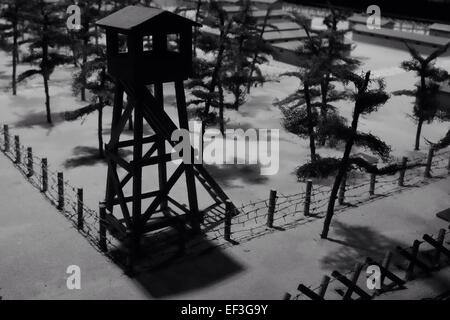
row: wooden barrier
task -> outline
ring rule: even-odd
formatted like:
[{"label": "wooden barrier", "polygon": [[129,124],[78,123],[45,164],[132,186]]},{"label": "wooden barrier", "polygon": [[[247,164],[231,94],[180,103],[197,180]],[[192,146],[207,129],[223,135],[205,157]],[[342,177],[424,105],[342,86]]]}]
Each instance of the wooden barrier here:
[{"label": "wooden barrier", "polygon": [[424,262],[418,258],[419,249],[420,245],[420,241],[416,240],[415,240],[413,245],[412,248],[411,253],[404,249],[400,247],[397,247],[397,252],[409,261],[409,263],[406,269],[405,274],[405,280],[408,281],[413,279],[414,277],[414,271],[416,266],[420,268],[427,273],[431,273],[431,268]]},{"label": "wooden barrier", "polygon": [[351,288],[352,291],[360,296],[362,300],[370,300],[371,296],[350,280],[343,275],[337,271],[333,271],[331,275],[337,280],[343,284],[348,288]]},{"label": "wooden barrier", "polygon": [[270,192],[269,202],[267,220],[267,226],[270,228],[274,227],[273,226],[274,215],[276,203],[277,195],[277,191],[272,189]]}]

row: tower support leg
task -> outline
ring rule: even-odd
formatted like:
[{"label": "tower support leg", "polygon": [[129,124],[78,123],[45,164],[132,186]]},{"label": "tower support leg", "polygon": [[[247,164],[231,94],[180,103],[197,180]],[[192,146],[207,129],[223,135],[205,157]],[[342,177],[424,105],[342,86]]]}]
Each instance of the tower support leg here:
[{"label": "tower support leg", "polygon": [[133,256],[137,255],[140,249],[140,244],[142,229],[141,221],[142,205],[142,167],[141,160],[142,162],[143,136],[143,118],[141,106],[142,101],[137,96],[136,104],[134,110],[134,140],[133,151],[132,174],[133,172],[132,189],[133,196],[132,205],[132,220],[133,224],[132,233],[132,243],[131,248]]},{"label": "tower support leg", "polygon": [[[159,189],[162,190],[167,183],[167,167],[165,161],[158,162],[159,182]],[[156,83],[154,86],[155,97],[157,101],[158,105],[157,107],[163,111],[164,111],[164,104],[163,87],[163,83]],[[160,137],[157,141],[157,153],[160,158],[163,158],[166,153],[165,142],[164,138]],[[161,202],[160,209],[167,213],[168,203],[166,198]]]},{"label": "tower support leg", "polygon": [[[186,164],[185,173],[186,182],[188,197],[190,212],[190,224],[194,233],[200,232],[200,221],[196,188],[194,172],[194,156],[192,153],[190,163]],[[186,102],[183,81],[178,79],[175,83],[176,98],[180,128],[184,129],[189,130],[188,119],[186,107]]]},{"label": "tower support leg", "polygon": [[[123,86],[119,83],[117,83],[115,88],[114,105],[112,118],[111,133],[111,139],[115,135],[117,130],[119,130],[118,125],[122,114],[123,108],[123,100],[124,90]],[[109,166],[113,166],[108,171],[107,179],[106,194],[105,198],[107,211],[108,210],[111,214],[113,211],[114,186],[113,184],[114,182],[113,178],[111,175],[112,170],[116,171],[117,167],[115,163],[109,161]],[[117,148],[113,148],[112,152],[117,153]]]}]

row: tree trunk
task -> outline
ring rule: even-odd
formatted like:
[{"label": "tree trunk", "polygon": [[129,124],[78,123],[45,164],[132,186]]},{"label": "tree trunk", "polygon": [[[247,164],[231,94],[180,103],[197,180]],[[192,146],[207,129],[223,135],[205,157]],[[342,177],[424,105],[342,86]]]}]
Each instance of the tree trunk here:
[{"label": "tree trunk", "polygon": [[[196,27],[194,28],[193,39],[193,57],[196,57],[197,39],[198,37],[198,27]],[[197,4],[195,18],[195,22],[198,23],[201,8],[202,0],[197,0]]]},{"label": "tree trunk", "polygon": [[[251,65],[250,69],[249,80],[247,84],[247,92],[249,95],[252,82],[252,78],[254,70],[256,65],[256,61],[258,57],[259,52],[257,50],[254,54]],[[259,36],[261,42],[263,39],[263,34],[264,34],[268,19],[271,10],[269,7],[266,12],[260,34]]]},{"label": "tree trunk", "polygon": [[17,18],[13,23],[13,42],[12,63],[12,89],[13,95],[16,95],[16,86],[17,88],[16,81],[17,66],[18,58],[18,35],[17,22]]},{"label": "tree trunk", "polygon": [[307,110],[308,122],[308,132],[310,144],[310,150],[311,164],[312,162],[313,164],[316,159],[316,155],[315,138],[314,128],[312,120],[312,111],[310,94],[309,85],[305,83],[304,86],[304,90],[306,106]]},{"label": "tree trunk", "polygon": [[219,118],[220,132],[221,132],[223,136],[225,131],[224,116],[224,101],[223,88],[221,83],[220,80],[218,84],[219,98]]},{"label": "tree trunk", "polygon": [[[85,36],[83,40],[82,57],[82,65],[81,69],[82,75],[81,97],[81,101],[86,101],[86,74],[87,54],[87,47],[89,42],[89,38]],[[88,27],[85,24],[84,28]]]},{"label": "tree trunk", "polygon": [[420,150],[420,140],[422,128],[424,120],[423,116],[426,107],[424,103],[425,99],[426,89],[426,80],[424,76],[421,76],[420,98],[420,110],[416,134],[415,145],[415,149],[416,151]]},{"label": "tree trunk", "polygon": [[52,124],[52,120],[50,106],[50,97],[49,92],[48,77],[48,73],[46,69],[44,69],[43,72],[44,83],[44,87],[46,99],[45,103],[46,107],[46,112],[47,122],[50,124]]},{"label": "tree trunk", "polygon": [[346,144],[344,154],[341,160],[338,172],[333,185],[327,210],[327,214],[325,219],[322,233],[320,238],[326,239],[328,236],[329,229],[334,212],[335,203],[336,201],[339,188],[346,173],[347,173],[350,155],[354,142],[355,135],[356,135],[359,117],[359,113],[357,111],[355,106],[351,128],[352,133],[349,139]]},{"label": "tree trunk", "polygon": [[417,127],[415,143],[415,149],[416,151],[420,150],[420,142],[421,132],[423,124],[423,120],[421,119],[420,118]]},{"label": "tree trunk", "polygon": [[[219,48],[215,66],[212,74],[210,86],[209,91],[210,94],[213,93],[216,87],[219,75],[219,73],[222,67],[223,54],[225,50],[225,39],[228,33],[228,31],[231,25],[231,20],[222,32],[221,30]],[[205,104],[204,115],[208,115],[211,103],[210,98],[208,98]]]},{"label": "tree trunk", "polygon": [[[325,78],[321,83],[321,98],[320,119],[322,125],[326,125],[327,121],[327,106],[328,100],[327,102],[328,86],[328,82]],[[326,137],[322,135],[319,138],[319,145],[324,146],[326,141]]]},{"label": "tree trunk", "polygon": [[42,54],[43,52],[42,61],[42,72],[44,84],[45,95],[46,99],[45,104],[46,108],[46,112],[47,122],[52,125],[52,120],[50,106],[49,84],[48,58],[48,47],[46,43],[44,43],[42,47]]},{"label": "tree trunk", "polygon": [[99,152],[99,156],[100,158],[104,158],[103,140],[102,131],[103,131],[102,127],[103,109],[103,104],[101,100],[98,109],[98,134]]}]

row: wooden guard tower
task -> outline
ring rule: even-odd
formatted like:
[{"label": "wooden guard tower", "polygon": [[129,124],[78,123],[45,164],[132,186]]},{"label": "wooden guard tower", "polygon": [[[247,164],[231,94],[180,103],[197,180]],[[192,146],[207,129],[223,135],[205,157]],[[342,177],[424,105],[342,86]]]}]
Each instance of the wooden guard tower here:
[{"label": "wooden guard tower", "polygon": [[[185,232],[186,228],[199,233],[201,224],[205,220],[206,211],[200,211],[198,207],[196,184],[196,178],[205,188],[214,201],[214,205],[220,206],[229,199],[219,186],[201,164],[187,163],[180,163],[169,179],[166,163],[172,160],[170,153],[166,153],[166,142],[173,146],[179,141],[171,141],[172,132],[178,128],[164,110],[163,95],[163,83],[174,81],[178,114],[180,128],[189,129],[183,81],[192,75],[192,28],[200,25],[188,19],[161,9],[137,6],[128,6],[98,21],[97,25],[106,29],[108,72],[116,82],[110,142],[105,147],[108,170],[105,202],[107,210],[106,220],[108,229],[120,239],[132,240],[132,248],[138,248],[142,236],[147,233],[169,227]],[[152,165],[158,165],[159,190],[143,191],[143,169]],[[183,205],[169,195],[172,188],[184,173],[189,207]],[[121,141],[120,137],[130,116],[134,118],[133,139]],[[127,161],[121,154],[120,149],[132,147],[132,161]],[[144,137],[143,130],[144,119],[151,127],[155,134]],[[122,217],[117,217],[112,210],[116,206],[120,206]],[[131,195],[124,194],[128,182],[132,183]],[[119,167],[125,169],[125,176],[120,178],[118,172]],[[123,101],[124,92],[128,95],[128,103],[124,108]],[[177,213],[172,207],[182,210],[182,214]],[[144,200],[148,203],[143,207]],[[146,147],[150,148],[144,153]]]}]

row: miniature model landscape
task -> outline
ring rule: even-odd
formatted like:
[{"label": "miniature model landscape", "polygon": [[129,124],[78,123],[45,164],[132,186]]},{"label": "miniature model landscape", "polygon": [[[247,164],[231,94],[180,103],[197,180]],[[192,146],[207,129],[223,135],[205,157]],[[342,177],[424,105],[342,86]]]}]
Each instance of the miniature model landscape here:
[{"label": "miniature model landscape", "polygon": [[[36,1],[8,2],[0,7],[5,30],[9,30],[11,7],[22,5],[17,43],[15,85],[11,79],[15,32],[2,34],[2,48],[0,52],[1,180],[0,249],[2,253],[0,295],[5,299],[319,299],[419,299],[436,297],[449,291],[448,244],[450,173],[449,129],[450,101],[450,34],[445,25],[383,18],[380,30],[366,29],[367,16],[359,12],[345,12],[267,1],[207,2],[143,2],[129,12],[141,15],[142,23],[133,18],[127,35],[152,27],[152,19],[158,19],[158,30],[169,30],[164,50],[182,55],[186,46],[183,37],[172,37],[171,19],[185,19],[192,33],[192,50],[180,68],[165,69],[163,63],[145,67],[122,61],[111,72],[111,38],[106,38],[106,30],[126,29],[125,22],[112,19],[113,13],[128,7],[120,1],[83,1],[81,31],[69,31],[66,26],[68,2],[60,1],[50,6]],[[203,164],[200,169],[188,164],[166,198],[162,195],[157,209],[148,190],[163,190],[181,162],[167,161],[166,178],[161,178],[162,154],[174,147],[163,137],[185,120],[195,121],[218,133],[230,129],[279,129],[278,173],[261,176],[261,164]],[[141,169],[141,192],[131,184],[120,183],[124,196],[114,187],[109,204],[105,195],[113,161],[119,178],[136,175],[136,162],[136,132],[148,140],[155,139],[166,149],[149,160],[152,165]],[[369,290],[366,286],[366,268],[376,261],[398,278],[385,277],[383,290]],[[31,15],[40,6],[52,17],[49,55],[44,58],[39,31],[45,21]],[[135,212],[135,202],[145,208],[154,205],[145,232],[136,232],[134,219],[129,225],[124,211]],[[66,270],[68,265],[78,265],[82,272],[81,290],[66,289]],[[146,89],[145,100],[123,80],[123,91],[117,90],[118,79],[125,73]],[[154,34],[140,42],[143,53],[159,49],[160,39]],[[131,39],[117,38],[117,55],[134,53]],[[131,106],[121,128],[113,120],[113,110],[125,110]],[[119,152],[108,144],[118,131],[124,148]],[[136,101],[149,101],[143,114],[141,132]],[[352,131],[355,120],[355,100],[360,104],[356,131]],[[185,79],[171,78],[171,73],[189,74]],[[194,188],[199,210],[192,209]],[[334,53],[326,57],[330,45],[334,45]],[[184,93],[186,115],[181,112]]]}]

